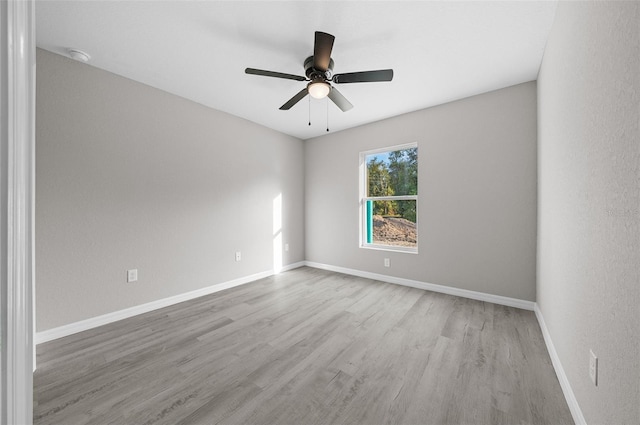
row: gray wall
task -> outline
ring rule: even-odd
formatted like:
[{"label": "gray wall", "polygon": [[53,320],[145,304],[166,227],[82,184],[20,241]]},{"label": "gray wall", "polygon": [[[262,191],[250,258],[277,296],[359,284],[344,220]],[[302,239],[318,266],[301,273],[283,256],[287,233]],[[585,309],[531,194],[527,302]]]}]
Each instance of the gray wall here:
[{"label": "gray wall", "polygon": [[[640,173],[640,109],[640,15],[638,2],[560,2],[547,46],[538,82],[539,110],[539,213],[537,301],[564,369],[588,424],[640,424],[640,329],[640,272]],[[591,383],[588,371],[590,348],[599,358],[599,382],[597,387]]]},{"label": "gray wall", "polygon": [[[40,331],[272,269],[274,262],[273,200],[282,193],[282,241],[290,244],[290,252],[282,252],[284,265],[304,260],[303,142],[299,140],[141,84],[39,49],[37,53],[36,251],[37,263],[37,330]],[[139,269],[139,282],[126,284],[126,269]],[[235,250],[242,250],[242,262],[234,262]]]},{"label": "gray wall", "polygon": [[[306,258],[310,261],[526,300],[535,301],[536,226],[536,83],[530,82],[310,140],[305,144]],[[419,188],[418,221],[419,254],[378,251],[359,248],[359,201],[358,178],[359,152],[417,141],[419,154]],[[391,260],[391,268],[382,267],[385,256]]]}]

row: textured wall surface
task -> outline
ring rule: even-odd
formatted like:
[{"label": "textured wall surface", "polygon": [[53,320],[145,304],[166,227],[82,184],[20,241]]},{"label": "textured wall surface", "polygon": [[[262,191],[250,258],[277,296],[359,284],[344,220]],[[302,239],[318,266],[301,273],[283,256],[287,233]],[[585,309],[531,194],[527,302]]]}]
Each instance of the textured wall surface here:
[{"label": "textured wall surface", "polygon": [[[538,80],[539,108],[539,223],[537,300],[564,369],[588,424],[640,424],[640,330],[640,249],[640,130],[640,15],[638,2],[563,2],[559,5]],[[597,388],[590,380],[588,369],[590,348],[599,358],[599,380]]]},{"label": "textured wall surface", "polygon": [[[40,50],[37,57],[36,220],[37,331],[44,330],[272,269],[276,263],[288,264],[304,260],[303,141],[72,60]],[[138,268],[139,282],[126,284],[126,270]],[[291,246],[288,252],[274,247],[274,241]],[[242,261],[235,263],[234,252],[242,250]]]},{"label": "textured wall surface", "polygon": [[[536,83],[530,82],[310,140],[305,144],[306,258],[310,261],[531,301],[535,301],[536,196]],[[400,253],[359,248],[359,152],[413,142],[417,142],[419,155],[418,254]],[[383,258],[391,258],[391,268],[383,267]]]}]

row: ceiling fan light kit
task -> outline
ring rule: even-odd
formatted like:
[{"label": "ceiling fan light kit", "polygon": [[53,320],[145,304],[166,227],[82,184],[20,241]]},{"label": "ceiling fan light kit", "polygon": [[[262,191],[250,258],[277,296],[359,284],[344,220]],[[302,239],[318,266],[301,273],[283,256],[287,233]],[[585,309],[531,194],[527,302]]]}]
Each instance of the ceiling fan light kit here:
[{"label": "ceiling fan light kit", "polygon": [[329,83],[322,81],[312,81],[307,86],[307,90],[310,96],[317,99],[321,99],[327,96],[331,92],[331,87]]},{"label": "ceiling fan light kit", "polygon": [[303,81],[309,81],[307,87],[303,89],[281,106],[280,110],[288,110],[301,100],[308,95],[317,99],[327,97],[344,112],[353,108],[352,104],[334,87],[329,83],[342,84],[349,83],[372,82],[391,81],[393,77],[393,69],[357,72],[333,75],[334,60],[330,58],[335,38],[332,34],[315,31],[314,54],[306,59],[303,64],[306,77],[283,73],[252,68],[246,68],[244,73],[255,75]]}]

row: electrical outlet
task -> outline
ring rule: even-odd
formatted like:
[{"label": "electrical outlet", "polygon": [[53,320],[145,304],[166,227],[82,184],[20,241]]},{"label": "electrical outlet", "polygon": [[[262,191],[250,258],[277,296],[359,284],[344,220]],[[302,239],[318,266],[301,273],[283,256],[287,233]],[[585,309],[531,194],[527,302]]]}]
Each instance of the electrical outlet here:
[{"label": "electrical outlet", "polygon": [[384,267],[390,267],[390,259],[388,258],[384,258]]},{"label": "electrical outlet", "polygon": [[129,269],[131,270],[127,270],[127,281],[128,283],[137,281],[138,279],[138,270],[136,269]]},{"label": "electrical outlet", "polygon": [[239,251],[238,250],[235,254],[235,261],[237,262],[241,261],[241,252]]},{"label": "electrical outlet", "polygon": [[287,253],[289,250],[289,245],[287,242],[284,247],[284,249]]},{"label": "electrical outlet", "polygon": [[589,370],[589,374],[591,379],[593,383],[597,386],[598,364],[598,359],[596,355],[594,354],[592,350],[590,350]]}]

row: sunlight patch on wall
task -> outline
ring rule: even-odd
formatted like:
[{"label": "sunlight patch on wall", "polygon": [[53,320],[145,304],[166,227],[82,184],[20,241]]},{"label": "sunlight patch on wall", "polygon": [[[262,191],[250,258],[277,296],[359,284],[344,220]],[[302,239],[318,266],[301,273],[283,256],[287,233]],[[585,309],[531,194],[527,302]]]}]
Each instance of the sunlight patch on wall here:
[{"label": "sunlight patch on wall", "polygon": [[279,273],[282,269],[282,248],[283,250],[282,241],[282,195],[281,193],[273,199],[273,267],[274,273]]}]

